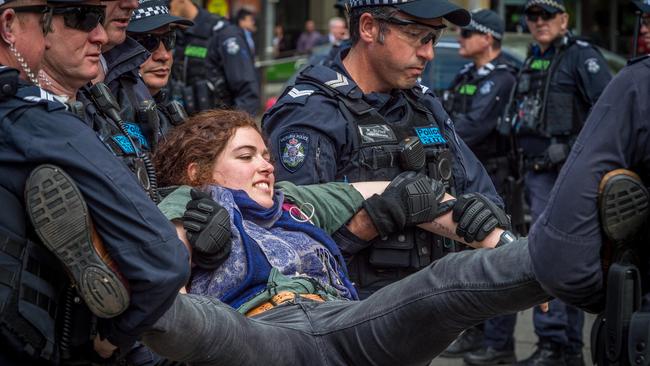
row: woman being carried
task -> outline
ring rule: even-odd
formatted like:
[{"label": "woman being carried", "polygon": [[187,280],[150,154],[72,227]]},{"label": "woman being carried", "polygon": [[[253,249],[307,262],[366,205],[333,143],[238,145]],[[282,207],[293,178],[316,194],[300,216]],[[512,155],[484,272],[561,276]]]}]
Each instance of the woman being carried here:
[{"label": "woman being carried", "polygon": [[[246,114],[232,111],[213,111],[195,116],[171,133],[156,155],[156,166],[163,184],[198,186],[228,210],[231,218],[232,248],[230,254],[216,270],[195,270],[189,288],[189,293],[203,296],[181,295],[170,310],[143,339],[158,353],[171,359],[202,364],[228,365],[251,364],[295,365],[306,364],[423,364],[432,359],[464,329],[498,314],[518,311],[544,301],[547,297],[535,281],[530,270],[527,243],[518,242],[493,250],[487,249],[449,255],[415,274],[379,291],[366,300],[357,301],[354,286],[348,279],[340,251],[328,234],[339,228],[362,204],[364,197],[346,184],[334,182],[315,194],[302,194],[288,183],[276,191],[270,155],[258,128]],[[180,218],[190,197],[190,187],[184,187],[174,192],[161,203],[161,210],[172,220]],[[388,197],[400,196],[404,186],[421,187],[424,181],[433,195],[429,178],[408,175],[387,188]],[[453,233],[455,228],[449,213],[421,226]],[[383,187],[374,183],[356,187],[367,196]],[[494,230],[480,245],[495,246],[501,230]],[[432,207],[424,217],[435,218],[436,207]],[[420,223],[409,215],[402,223]],[[184,239],[184,229],[177,223],[179,234]],[[376,225],[377,212],[371,214]]]}]

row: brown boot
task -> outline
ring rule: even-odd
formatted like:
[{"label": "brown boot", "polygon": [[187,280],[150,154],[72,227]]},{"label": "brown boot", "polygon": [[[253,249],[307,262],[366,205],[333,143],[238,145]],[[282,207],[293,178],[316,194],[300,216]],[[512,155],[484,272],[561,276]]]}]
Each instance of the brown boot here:
[{"label": "brown boot", "polygon": [[40,165],[30,175],[26,184],[25,192],[27,212],[37,234],[45,246],[59,258],[66,268],[79,292],[92,312],[97,316],[103,318],[114,317],[125,311],[129,304],[129,293],[127,283],[119,272],[115,263],[110,257],[93,226],[83,197],[71,177],[54,165]]}]

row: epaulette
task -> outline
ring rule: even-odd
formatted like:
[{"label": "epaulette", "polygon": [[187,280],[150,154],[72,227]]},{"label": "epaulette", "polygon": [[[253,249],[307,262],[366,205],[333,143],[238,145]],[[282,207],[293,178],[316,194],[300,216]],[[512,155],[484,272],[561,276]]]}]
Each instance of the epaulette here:
[{"label": "epaulette", "polygon": [[219,19],[212,28],[212,31],[215,32],[216,32],[224,28],[227,23],[225,20],[221,19]]},{"label": "epaulette", "polygon": [[463,66],[459,72],[461,74],[462,74],[466,73],[470,71],[474,65],[473,61],[464,65]]},{"label": "epaulette", "polygon": [[[301,72],[297,80],[297,85],[300,79],[305,79],[308,81],[312,81],[335,92],[355,97],[357,93],[350,93],[358,89],[355,82],[344,75],[328,67],[321,65],[314,65],[306,68]],[[357,96],[360,97],[361,93]]]},{"label": "epaulette", "polygon": [[650,56],[650,54],[646,54],[648,55],[639,56],[635,58],[628,60],[627,64],[628,66],[639,62],[648,59]]},{"label": "epaulette", "polygon": [[47,106],[48,111],[51,111],[59,109],[66,109],[65,104],[61,103],[54,95],[44,90],[37,86],[31,85],[27,86],[23,86],[19,88],[16,94],[16,97],[22,100],[27,102],[39,104]]}]

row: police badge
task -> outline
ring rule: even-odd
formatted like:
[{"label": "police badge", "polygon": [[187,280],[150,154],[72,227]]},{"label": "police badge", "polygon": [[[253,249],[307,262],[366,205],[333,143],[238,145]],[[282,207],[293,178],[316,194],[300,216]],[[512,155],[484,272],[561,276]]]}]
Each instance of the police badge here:
[{"label": "police badge", "polygon": [[224,43],[226,47],[226,52],[231,55],[234,55],[238,53],[240,49],[240,47],[235,37],[229,37],[231,38],[226,39]]},{"label": "police badge", "polygon": [[596,58],[590,58],[585,61],[585,64],[588,72],[592,74],[597,74],[600,70],[600,66]]},{"label": "police badge", "polygon": [[308,152],[310,136],[302,133],[288,133],[280,137],[278,145],[280,149],[280,160],[285,169],[292,173],[298,170],[304,163]]}]

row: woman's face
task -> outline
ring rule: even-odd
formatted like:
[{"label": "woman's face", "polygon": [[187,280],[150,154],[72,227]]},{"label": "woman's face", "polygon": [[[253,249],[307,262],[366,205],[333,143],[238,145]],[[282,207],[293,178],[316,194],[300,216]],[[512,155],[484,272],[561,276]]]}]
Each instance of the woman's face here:
[{"label": "woman's face", "polygon": [[239,127],[234,135],[228,142],[224,150],[218,157],[212,172],[212,178],[215,183],[227,188],[243,190],[262,207],[269,208],[273,206],[274,167],[270,162],[270,154],[260,134],[251,127]]}]

